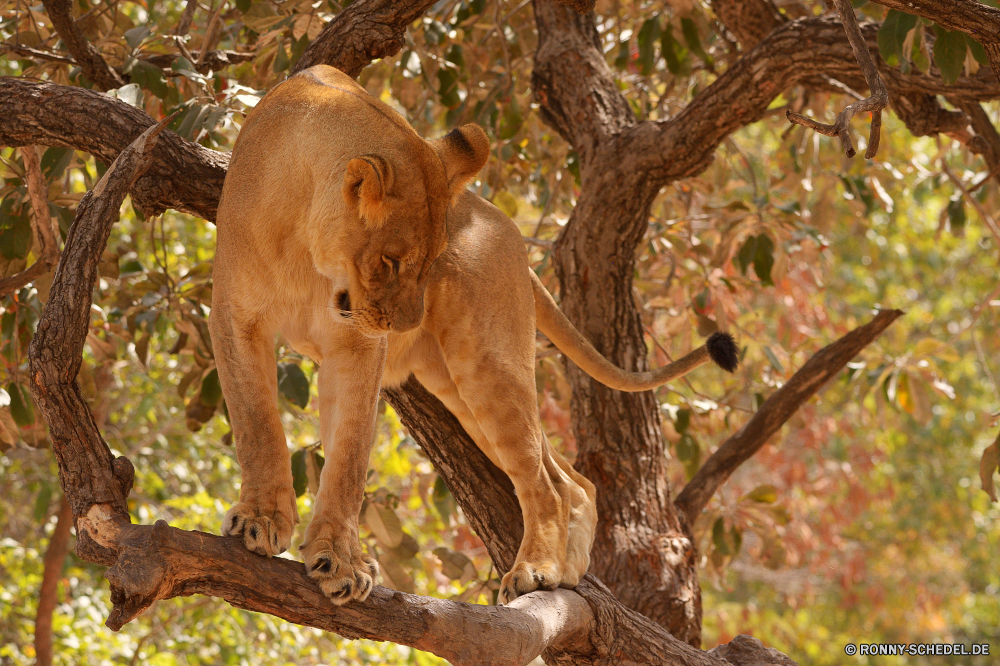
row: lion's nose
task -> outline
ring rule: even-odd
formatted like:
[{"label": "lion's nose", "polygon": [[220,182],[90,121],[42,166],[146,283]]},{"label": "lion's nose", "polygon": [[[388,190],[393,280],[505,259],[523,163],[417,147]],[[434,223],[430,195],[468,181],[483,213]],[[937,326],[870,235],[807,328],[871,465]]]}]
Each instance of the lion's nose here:
[{"label": "lion's nose", "polygon": [[344,290],[337,294],[335,300],[339,309],[341,310],[341,316],[348,317],[351,309],[351,303],[348,291]]}]

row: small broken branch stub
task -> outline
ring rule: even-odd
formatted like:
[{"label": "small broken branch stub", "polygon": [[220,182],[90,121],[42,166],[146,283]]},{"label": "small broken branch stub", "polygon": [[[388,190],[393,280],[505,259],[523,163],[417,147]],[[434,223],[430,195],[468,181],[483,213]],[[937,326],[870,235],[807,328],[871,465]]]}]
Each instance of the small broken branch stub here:
[{"label": "small broken branch stub", "polygon": [[870,112],[872,116],[868,146],[865,155],[866,159],[872,159],[876,155],[880,141],[881,113],[888,103],[888,92],[883,82],[863,36],[850,0],[836,0],[837,9],[856,58],[870,90],[870,96],[849,105],[839,114],[832,125],[824,124],[792,111],[786,111],[786,117],[791,123],[801,125],[827,136],[839,137],[843,145],[847,157],[853,157],[856,153],[850,133],[850,122],[858,113]]}]

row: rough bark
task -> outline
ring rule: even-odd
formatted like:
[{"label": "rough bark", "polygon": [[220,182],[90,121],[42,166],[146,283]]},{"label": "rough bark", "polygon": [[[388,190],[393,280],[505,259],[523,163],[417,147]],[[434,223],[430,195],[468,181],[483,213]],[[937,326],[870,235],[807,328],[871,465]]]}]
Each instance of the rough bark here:
[{"label": "rough bark", "polygon": [[433,0],[369,0],[352,4],[337,15],[303,53],[293,69],[292,74],[318,64],[333,64],[352,77],[357,77],[363,68],[376,59],[395,55],[405,43],[405,29],[433,4]]},{"label": "rough bark", "polygon": [[[567,257],[578,248],[578,258],[598,257],[605,267],[588,274],[584,263],[576,281],[576,318],[587,310],[588,299],[601,307],[585,331],[593,340],[597,321],[617,318],[623,323],[609,327],[604,352],[628,367],[642,367],[646,361],[640,333],[634,339],[636,316],[630,305],[619,307],[606,302],[609,296],[629,305],[629,291],[620,283],[601,299],[594,296],[595,285],[627,280],[632,256],[615,245],[606,261],[590,237],[611,231],[593,223],[608,219],[638,240],[648,207],[659,188],[677,178],[693,175],[708,165],[717,143],[736,128],[760,118],[775,95],[794,83],[825,75],[854,84],[861,78],[838,22],[809,18],[778,27],[754,51],[738,61],[683,112],[665,122],[636,124],[597,60],[585,50],[594,37],[589,20],[554,13],[552,3],[537,2],[548,14],[539,20],[559,29],[540,36],[538,87],[543,114],[586,158],[583,168],[586,189],[615,194],[608,206],[592,199],[580,207],[570,223],[577,237],[565,242]],[[117,155],[131,138],[153,123],[151,119],[116,100],[75,97],[53,85],[0,80],[0,145],[67,145],[108,158]],[[588,576],[578,590],[590,606],[596,620],[582,652],[591,663],[668,663],[706,663],[707,655],[677,642],[655,624],[618,604],[600,583]],[[137,203],[153,210],[172,207],[213,220],[227,158],[165,133],[157,150],[166,150],[168,166],[157,156],[158,177],[132,186]],[[990,75],[963,79],[948,87],[933,75],[909,74],[881,69],[889,90],[897,94],[947,94],[974,101],[996,98],[1000,89]],[[612,450],[595,450],[591,464],[594,470],[610,472],[601,482],[642,472],[649,450],[641,447],[657,433],[656,411],[640,413],[640,425],[617,426],[612,433],[635,438],[639,466],[627,457],[616,467]],[[94,490],[82,504],[95,505],[101,493],[114,499],[130,486],[129,466],[119,462],[117,473],[106,447],[82,445],[70,438],[70,448],[102,466]],[[666,519],[667,536],[682,535],[668,495],[653,481],[638,488]],[[477,485],[475,496],[455,492],[476,527],[489,535],[486,518],[509,521],[509,515],[475,506],[476,496],[490,494]],[[442,472],[455,491],[463,474],[489,485],[490,475],[477,477],[480,468],[469,469],[450,456],[452,472]],[[427,439],[436,439],[445,417],[427,402],[427,424],[412,426]],[[596,90],[578,84],[575,91],[556,79],[562,71],[583,72]],[[552,662],[584,657],[566,646],[545,653]],[[91,116],[123,124],[110,130],[91,124],[85,132],[76,129]],[[108,511],[91,517],[92,524],[117,526],[113,501]],[[121,525],[119,531],[146,530],[137,540],[151,542],[154,528]],[[598,425],[609,423],[616,406],[593,414]],[[870,49],[874,46],[876,25],[861,26]],[[89,555],[114,562],[115,552],[95,548]],[[229,601],[242,604],[248,590],[231,589]],[[157,559],[141,549],[131,556],[133,563]],[[589,394],[574,403],[585,409],[599,403]],[[629,406],[648,411],[650,400],[641,396]],[[269,578],[254,582],[256,591],[278,582]],[[199,581],[179,587],[187,594],[199,591]],[[626,518],[646,519],[624,506]],[[131,602],[124,593],[117,598],[123,609]],[[494,556],[503,562],[503,549],[493,545]],[[408,386],[406,397],[419,403],[412,388]],[[193,548],[202,548],[206,537],[198,536]],[[519,537],[511,535],[498,543],[516,543]],[[686,598],[680,619],[694,602]],[[758,654],[758,663],[778,663]],[[67,105],[51,105],[54,94]],[[471,443],[461,432],[455,440]],[[642,594],[651,595],[651,588],[643,585]],[[328,607],[315,613],[327,618]],[[172,532],[157,530],[169,540]],[[615,167],[602,174],[601,165]]]},{"label": "rough bark", "polygon": [[[544,649],[554,662],[585,658],[592,663],[665,663],[718,666],[728,663],[681,643],[646,618],[624,608],[592,577],[580,585],[577,593],[564,590],[528,594],[506,607],[487,607],[418,597],[378,588],[363,602],[335,608],[306,574],[303,564],[279,558],[263,558],[243,549],[238,540],[171,528],[162,520],[151,526],[133,526],[123,503],[132,485],[132,465],[126,458],[113,459],[75,380],[89,327],[90,296],[99,260],[130,185],[148,168],[162,122],[145,132],[116,159],[97,186],[81,200],[46,306],[28,351],[32,393],[48,423],[64,491],[69,498],[78,531],[77,553],[86,559],[112,565],[107,573],[114,607],[107,626],[117,630],[159,599],[198,593],[221,597],[238,607],[274,614],[290,621],[338,632],[345,636],[387,640],[431,651],[457,664],[526,664]],[[458,494],[484,536],[503,547],[495,550],[498,561],[511,563],[518,539],[510,523],[519,513],[511,484],[462,433],[456,421],[422,389],[410,387],[416,399],[401,398],[399,407],[414,419],[419,409],[432,408],[437,421],[451,426],[455,434],[442,469],[453,488],[470,479],[476,494]],[[502,523],[489,523],[485,517],[502,505],[515,512]],[[758,654],[767,653],[761,645],[753,644]]]},{"label": "rough bark", "polygon": [[[116,99],[85,89],[23,79],[0,77],[0,145],[11,146],[36,145],[68,147],[88,152],[109,165],[133,139],[155,123],[148,114]],[[147,216],[156,215],[171,208],[214,221],[218,199],[228,164],[229,156],[188,141],[168,130],[160,137],[151,167],[130,189],[133,204]]]},{"label": "rough bark", "polygon": [[42,0],[51,22],[68,50],[87,78],[102,90],[122,87],[126,83],[119,73],[109,66],[100,53],[84,36],[77,26],[71,13],[73,5],[72,0]]},{"label": "rough bark", "polygon": [[758,451],[800,407],[834,376],[858,353],[875,339],[904,312],[897,310],[881,311],[871,322],[856,329],[818,352],[783,386],[771,396],[739,431],[725,441],[706,461],[677,497],[676,506],[688,520],[693,522],[718,489],[735,470]]},{"label": "rough bark", "polygon": [[[561,284],[561,306],[574,324],[613,362],[634,370],[646,369],[646,351],[638,314],[630,297],[635,249],[646,228],[650,206],[659,189],[675,180],[695,175],[708,166],[718,144],[736,129],[761,119],[771,101],[789,86],[825,76],[865,86],[853,50],[840,22],[831,18],[800,19],[778,25],[675,117],[661,121],[636,123],[603,60],[590,17],[577,17],[551,0],[535,0],[539,40],[532,82],[543,118],[571,144],[580,156],[582,187],[576,206],[555,247],[555,268]],[[674,512],[666,476],[658,406],[650,393],[622,395],[598,385],[570,364],[567,375],[574,393],[570,404],[579,452],[577,467],[598,486],[599,524],[591,568],[625,604],[655,619],[675,635],[696,644],[700,642],[700,594],[694,569],[695,547]],[[887,88],[905,93],[944,85],[928,75],[906,76],[883,67]],[[961,86],[969,98],[978,97],[981,85],[998,86],[971,78]],[[867,47],[877,53],[875,24],[860,26]]]},{"label": "rough bark", "polygon": [[753,47],[773,30],[786,21],[772,0],[712,0],[711,5],[717,17],[737,39],[745,51]]},{"label": "rough bark", "polygon": [[52,645],[52,623],[53,613],[58,601],[58,584],[69,548],[73,516],[69,502],[64,494],[60,501],[60,508],[57,515],[57,522],[43,559],[43,574],[34,628],[34,644],[36,655],[36,666],[51,666],[53,654]]}]

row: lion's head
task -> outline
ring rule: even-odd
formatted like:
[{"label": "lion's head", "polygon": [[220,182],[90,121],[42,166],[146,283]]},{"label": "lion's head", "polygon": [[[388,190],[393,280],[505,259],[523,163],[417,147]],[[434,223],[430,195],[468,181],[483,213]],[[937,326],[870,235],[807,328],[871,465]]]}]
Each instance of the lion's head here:
[{"label": "lion's head", "polygon": [[342,193],[353,232],[349,247],[356,248],[346,264],[349,275],[348,285],[334,292],[334,305],[344,319],[356,325],[365,335],[376,336],[413,329],[420,324],[424,311],[423,298],[432,263],[445,249],[447,242],[446,213],[452,199],[485,164],[489,151],[488,137],[477,125],[469,124],[435,141],[427,142],[415,137],[404,152],[359,155],[348,161],[343,181]]}]

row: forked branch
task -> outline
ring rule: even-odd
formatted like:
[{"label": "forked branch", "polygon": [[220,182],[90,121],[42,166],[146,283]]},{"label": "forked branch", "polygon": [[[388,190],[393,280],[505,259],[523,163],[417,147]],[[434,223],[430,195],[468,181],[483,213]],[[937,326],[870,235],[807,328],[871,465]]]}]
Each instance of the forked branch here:
[{"label": "forked branch", "polygon": [[[82,199],[29,353],[32,393],[47,422],[60,472],[60,480],[72,509],[78,533],[77,554],[90,561],[107,564],[114,608],[106,624],[117,630],[159,599],[200,594],[222,597],[235,606],[278,616],[293,622],[356,637],[391,641],[436,653],[457,664],[526,664],[543,651],[557,658],[583,657],[591,663],[671,663],[689,666],[721,666],[727,662],[674,639],[649,620],[621,606],[596,579],[588,576],[576,592],[561,590],[528,594],[506,607],[490,607],[419,597],[377,587],[365,602],[334,607],[299,563],[280,558],[263,558],[244,549],[238,539],[176,529],[161,521],[152,526],[132,525],[125,503],[133,481],[133,467],[127,459],[112,455],[76,382],[89,325],[92,291],[99,261],[128,190],[152,162],[156,140],[169,118],[148,129],[122,151],[95,188]],[[509,482],[458,428],[449,444],[457,447],[440,465],[451,487],[466,483],[478,490],[478,495],[458,495],[484,536],[496,538],[498,561],[511,560],[516,547],[518,506]],[[775,661],[758,640],[740,639],[756,657],[768,656],[774,663],[791,664],[790,660]],[[419,392],[406,406],[411,417],[420,409],[426,392]],[[502,506],[508,512],[488,525],[482,519]],[[497,499],[497,505],[482,501],[483,496]]]},{"label": "forked branch", "polygon": [[853,157],[856,153],[850,133],[850,122],[858,113],[871,112],[872,116],[869,140],[865,155],[866,159],[872,159],[877,152],[880,140],[881,114],[888,102],[888,92],[883,82],[863,36],[850,0],[835,0],[840,17],[856,58],[870,90],[870,96],[849,105],[839,114],[833,125],[824,124],[792,111],[786,111],[786,116],[790,122],[805,126],[827,136],[836,136],[840,138],[848,157]]},{"label": "forked branch", "polygon": [[840,339],[817,352],[786,384],[772,395],[740,430],[724,442],[706,461],[677,497],[675,504],[691,524],[718,489],[736,469],[757,452],[778,429],[810,398],[866,346],[876,339],[891,323],[904,313],[898,310],[882,311],[869,323],[855,329]]}]

